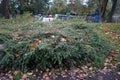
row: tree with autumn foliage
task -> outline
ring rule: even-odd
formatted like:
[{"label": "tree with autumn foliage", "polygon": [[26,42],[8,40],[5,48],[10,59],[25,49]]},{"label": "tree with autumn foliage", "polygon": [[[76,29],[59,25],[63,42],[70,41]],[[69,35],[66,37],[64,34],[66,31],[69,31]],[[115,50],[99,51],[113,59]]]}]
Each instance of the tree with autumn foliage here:
[{"label": "tree with autumn foliage", "polygon": [[72,0],[71,1],[71,3],[69,4],[71,12],[73,12],[79,15],[82,15],[83,14],[85,9],[85,5],[83,5],[83,1],[81,0],[74,0],[76,1]]},{"label": "tree with autumn foliage", "polygon": [[64,13],[65,10],[66,12],[67,5],[65,0],[54,0],[52,5],[50,9],[50,13]]}]

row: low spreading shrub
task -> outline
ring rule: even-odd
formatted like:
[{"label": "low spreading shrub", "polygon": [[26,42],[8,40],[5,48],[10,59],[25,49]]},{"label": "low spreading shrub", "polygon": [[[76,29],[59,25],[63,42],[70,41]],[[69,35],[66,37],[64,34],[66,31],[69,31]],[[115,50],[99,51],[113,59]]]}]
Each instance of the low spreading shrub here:
[{"label": "low spreading shrub", "polygon": [[[65,24],[65,25],[61,22],[60,21],[57,25],[55,21],[55,26],[53,22],[52,25],[53,26],[58,30],[45,32],[40,32],[33,35],[28,38],[24,36],[21,38],[14,39],[10,39],[7,47],[4,51],[4,53],[3,57],[0,58],[0,68],[3,69],[14,69],[25,70],[39,68],[37,69],[56,68],[61,68],[68,67],[66,68],[76,67],[74,66],[78,67],[83,64],[92,63],[97,66],[99,67],[103,67],[103,61],[105,57],[105,55],[114,48],[113,46],[107,38],[103,35],[94,30],[93,28],[84,24],[75,22]],[[20,37],[19,33],[17,37]]]}]

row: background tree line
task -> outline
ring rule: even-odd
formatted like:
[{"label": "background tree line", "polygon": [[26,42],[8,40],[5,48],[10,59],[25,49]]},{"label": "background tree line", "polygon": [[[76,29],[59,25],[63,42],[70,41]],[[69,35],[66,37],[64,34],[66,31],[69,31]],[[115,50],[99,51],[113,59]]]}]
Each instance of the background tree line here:
[{"label": "background tree line", "polygon": [[13,15],[18,14],[22,14],[27,11],[31,12],[29,13],[38,14],[48,14],[65,13],[63,14],[74,12],[72,13],[76,13],[78,15],[84,15],[82,16],[95,12],[97,10],[99,12],[100,22],[104,22],[106,19],[108,22],[112,22],[112,17],[115,12],[116,8],[119,9],[120,9],[119,7],[120,5],[120,1],[118,0],[88,0],[87,4],[85,5],[83,4],[83,0],[70,0],[70,3],[68,4],[67,5],[66,0],[55,0],[51,3],[50,4],[49,0],[1,0],[0,9],[1,14],[6,18],[9,18],[11,13]]},{"label": "background tree line", "polygon": [[22,14],[27,11],[31,12],[29,13],[37,14],[42,13],[46,11],[46,5],[48,4],[48,0],[1,0],[0,8],[1,6],[0,11],[3,17],[4,15],[5,18],[9,18],[11,13],[12,15],[16,14]]}]

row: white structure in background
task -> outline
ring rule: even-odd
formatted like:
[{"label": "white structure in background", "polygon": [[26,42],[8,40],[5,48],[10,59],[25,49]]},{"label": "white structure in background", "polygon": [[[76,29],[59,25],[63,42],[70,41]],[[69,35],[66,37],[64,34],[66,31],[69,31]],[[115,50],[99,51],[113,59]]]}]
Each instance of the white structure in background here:
[{"label": "white structure in background", "polygon": [[83,0],[83,5],[87,5],[88,6],[87,4],[88,0]]},{"label": "white structure in background", "polygon": [[115,14],[112,16],[115,23],[119,23],[120,17],[120,15],[119,14]]},{"label": "white structure in background", "polygon": [[42,21],[45,22],[49,22],[54,20],[56,18],[51,18],[43,17]]},{"label": "white structure in background", "polygon": [[[76,0],[66,0],[66,4],[74,4]],[[88,0],[81,0],[83,4],[83,5],[87,5]],[[53,3],[54,0],[49,0],[49,3]]]},{"label": "white structure in background", "polygon": [[[74,4],[75,2],[75,0],[66,0],[66,3],[69,4]],[[83,4],[83,5],[87,5],[88,0],[81,0]]]},{"label": "white structure in background", "polygon": [[[74,0],[66,0],[66,3],[69,4],[74,3],[76,1]],[[55,0],[49,0],[50,4],[51,3]]]},{"label": "white structure in background", "polygon": [[56,18],[51,17],[53,16],[51,15],[46,16],[48,17],[38,18],[44,22],[49,22],[54,20]]}]

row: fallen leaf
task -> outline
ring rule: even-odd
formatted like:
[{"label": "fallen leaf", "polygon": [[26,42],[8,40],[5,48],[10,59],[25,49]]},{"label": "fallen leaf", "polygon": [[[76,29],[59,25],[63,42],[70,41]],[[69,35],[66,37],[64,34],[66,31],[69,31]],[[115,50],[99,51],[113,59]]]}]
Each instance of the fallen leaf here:
[{"label": "fallen leaf", "polygon": [[21,71],[14,71],[13,74],[15,75],[19,73]]},{"label": "fallen leaf", "polygon": [[83,66],[81,67],[84,72],[87,72],[87,68],[89,68],[87,66]]},{"label": "fallen leaf", "polygon": [[38,44],[41,43],[41,40],[37,39],[34,39],[33,42],[34,43]]},{"label": "fallen leaf", "polygon": [[48,68],[47,67],[46,72],[49,72],[51,70]]},{"label": "fallen leaf", "polygon": [[106,64],[107,63],[111,61],[109,59],[105,59]]},{"label": "fallen leaf", "polygon": [[93,70],[93,67],[90,67],[89,70]]},{"label": "fallen leaf", "polygon": [[60,74],[60,70],[59,69],[55,69],[55,74],[58,75]]},{"label": "fallen leaf", "polygon": [[43,76],[44,80],[48,75],[46,72]]},{"label": "fallen leaf", "polygon": [[37,47],[35,45],[31,43],[30,45],[30,49],[35,49]]},{"label": "fallen leaf", "polygon": [[118,75],[120,75],[120,72],[117,72]]},{"label": "fallen leaf", "polygon": [[26,74],[25,73],[22,77],[23,80],[24,78],[24,80],[29,76]]},{"label": "fallen leaf", "polygon": [[34,77],[36,77],[35,73],[33,76]]},{"label": "fallen leaf", "polygon": [[75,74],[77,71],[78,73],[80,69],[78,68],[76,69],[74,69]]},{"label": "fallen leaf", "polygon": [[63,78],[67,77],[67,75],[62,75]]},{"label": "fallen leaf", "polygon": [[63,42],[64,42],[68,41],[64,38],[61,38],[62,43]]},{"label": "fallen leaf", "polygon": [[96,80],[103,80],[103,77],[102,76],[98,76],[98,79]]},{"label": "fallen leaf", "polygon": [[83,75],[82,74],[78,75],[81,77],[79,78],[83,78]]},{"label": "fallen leaf", "polygon": [[47,76],[46,78],[45,76],[45,80],[49,80],[51,79]]},{"label": "fallen leaf", "polygon": [[108,64],[109,63],[104,63],[104,66],[107,66]]}]

